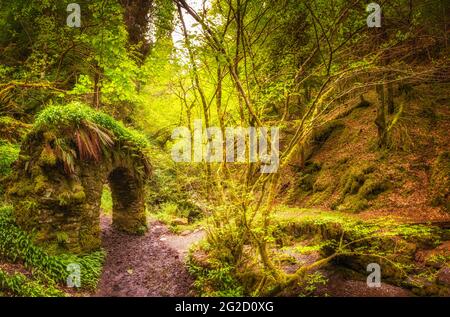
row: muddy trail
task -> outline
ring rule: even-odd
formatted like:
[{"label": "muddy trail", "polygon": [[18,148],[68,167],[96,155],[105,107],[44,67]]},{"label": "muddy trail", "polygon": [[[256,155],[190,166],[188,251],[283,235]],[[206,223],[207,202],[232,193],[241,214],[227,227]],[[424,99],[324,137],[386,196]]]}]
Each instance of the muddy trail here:
[{"label": "muddy trail", "polygon": [[189,275],[184,262],[184,257],[190,245],[203,237],[201,232],[194,233],[187,237],[179,237],[170,233],[166,226],[156,221],[150,222],[148,232],[143,236],[135,236],[113,230],[110,217],[102,216],[101,221],[103,247],[107,251],[107,255],[97,291],[93,296],[124,297],[165,296],[189,296],[194,295],[192,288],[193,278]]},{"label": "muddy trail", "polygon": [[[192,287],[193,280],[186,268],[185,257],[191,245],[201,240],[205,235],[204,231],[196,231],[183,235],[173,235],[163,223],[155,221],[150,221],[148,232],[143,236],[133,236],[113,229],[111,225],[111,217],[102,215],[101,220],[103,248],[108,252],[103,268],[97,291],[93,296],[108,297],[136,297],[159,296],[179,297],[184,296],[195,296]],[[410,291],[391,285],[383,283],[381,288],[368,288],[365,280],[356,280],[342,275],[332,269],[331,271],[325,270],[321,272],[328,278],[328,283],[318,288],[314,296],[351,296],[364,297],[379,296],[383,297],[398,296],[414,296]],[[301,261],[305,264],[310,264],[320,259],[319,254],[313,256],[307,256]],[[284,267],[288,272],[292,267]]]}]

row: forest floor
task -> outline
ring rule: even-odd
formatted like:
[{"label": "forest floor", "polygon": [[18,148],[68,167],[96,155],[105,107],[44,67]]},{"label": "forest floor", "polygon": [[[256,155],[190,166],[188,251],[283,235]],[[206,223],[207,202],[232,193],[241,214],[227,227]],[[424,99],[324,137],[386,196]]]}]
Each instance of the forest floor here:
[{"label": "forest floor", "polygon": [[106,296],[110,297],[133,296],[193,296],[192,286],[193,280],[187,270],[184,259],[190,246],[204,237],[203,231],[196,231],[184,236],[173,235],[166,226],[158,221],[150,220],[148,232],[143,236],[133,236],[112,229],[110,216],[102,215],[101,220],[103,247],[107,252],[107,256],[99,283],[97,291],[93,296]]},{"label": "forest floor", "polygon": [[[155,220],[149,220],[149,231],[143,236],[134,236],[114,230],[111,225],[111,216],[101,215],[103,246],[107,252],[107,256],[97,290],[92,296],[122,297],[145,296],[195,296],[192,286],[193,279],[188,272],[184,261],[190,247],[195,243],[204,238],[205,234],[204,230],[196,230],[184,235],[174,235],[165,224]],[[328,279],[328,283],[316,289],[315,296],[359,296],[363,297],[370,296],[415,296],[411,292],[399,287],[383,283],[381,288],[368,288],[365,280],[347,276],[341,272],[332,270],[320,270]],[[304,259],[308,263],[319,259],[312,255]]]}]

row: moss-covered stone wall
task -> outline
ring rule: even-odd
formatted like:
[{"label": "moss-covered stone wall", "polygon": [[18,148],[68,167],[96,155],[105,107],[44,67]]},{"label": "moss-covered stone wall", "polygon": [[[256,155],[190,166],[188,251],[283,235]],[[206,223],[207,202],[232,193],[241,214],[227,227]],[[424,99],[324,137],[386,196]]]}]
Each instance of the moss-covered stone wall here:
[{"label": "moss-covered stone wall", "polygon": [[[107,183],[111,186],[113,201],[113,227],[129,233],[143,233],[146,229],[144,194],[145,183],[150,174],[150,167],[141,144],[117,136],[111,123],[113,119],[108,118],[109,128],[93,123],[87,115],[76,122],[65,121],[63,126],[54,118],[52,124],[45,125],[41,117],[38,125],[29,133],[22,145],[19,159],[14,166],[14,173],[9,184],[8,195],[14,205],[14,215],[18,225],[32,234],[36,243],[43,245],[56,253],[63,251],[78,253],[89,252],[99,248],[101,244],[100,231],[100,207],[103,184]],[[64,109],[49,109],[53,111],[74,111],[74,109],[60,107]],[[93,110],[83,109],[91,114]],[[101,138],[108,140],[101,143]]]}]

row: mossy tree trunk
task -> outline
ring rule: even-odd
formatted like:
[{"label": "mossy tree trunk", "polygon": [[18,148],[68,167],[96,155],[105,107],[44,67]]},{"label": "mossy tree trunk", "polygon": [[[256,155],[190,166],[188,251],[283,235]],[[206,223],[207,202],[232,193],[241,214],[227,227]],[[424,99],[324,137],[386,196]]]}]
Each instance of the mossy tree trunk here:
[{"label": "mossy tree trunk", "polygon": [[393,83],[391,82],[390,81],[387,85],[387,106],[388,114],[390,115],[394,114],[395,110],[394,96],[394,92]]},{"label": "mossy tree trunk", "polygon": [[385,111],[385,97],[384,86],[383,84],[379,84],[376,88],[378,94],[379,102],[378,101],[377,115],[375,121],[376,127],[377,125],[378,142],[378,146],[381,148],[385,148],[387,145],[388,136],[387,135],[387,129]]},{"label": "mossy tree trunk", "polygon": [[[378,84],[376,86],[376,90],[378,97],[378,103],[377,112],[375,120],[375,123],[377,127],[378,143],[378,148],[386,148],[388,141],[387,129],[386,116],[386,99],[385,90],[387,85],[386,80],[388,77],[385,73],[379,80]],[[378,50],[381,43],[386,40],[387,36],[386,30],[383,28],[376,28],[373,32],[374,40],[374,50]],[[380,60],[380,66],[387,65],[389,62],[389,57],[381,55]],[[384,22],[384,17],[382,17],[382,22]],[[389,91],[388,93],[388,100],[389,98]]]}]

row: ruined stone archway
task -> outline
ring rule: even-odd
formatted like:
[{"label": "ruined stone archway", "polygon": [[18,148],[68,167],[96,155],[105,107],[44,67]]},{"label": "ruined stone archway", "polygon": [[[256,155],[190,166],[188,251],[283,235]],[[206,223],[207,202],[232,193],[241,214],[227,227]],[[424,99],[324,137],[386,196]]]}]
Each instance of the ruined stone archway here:
[{"label": "ruined stone archway", "polygon": [[113,226],[117,229],[130,233],[143,233],[146,229],[145,204],[145,184],[150,174],[150,165],[144,152],[146,144],[145,139],[108,116],[85,106],[55,106],[47,109],[39,115],[33,128],[22,145],[20,157],[15,166],[15,172],[8,193],[14,205],[14,215],[18,225],[32,234],[35,242],[42,245],[55,252],[69,251],[75,253],[88,252],[99,248],[101,244],[100,231],[100,205],[103,186],[107,182],[112,190],[113,206]]},{"label": "ruined stone archway", "polygon": [[142,229],[145,227],[144,201],[144,195],[143,188],[139,182],[132,176],[126,168],[120,167],[113,170],[108,177],[108,183],[111,190],[113,202],[113,226],[114,226],[121,230],[133,233]]}]

